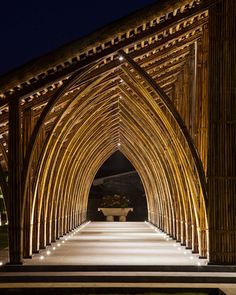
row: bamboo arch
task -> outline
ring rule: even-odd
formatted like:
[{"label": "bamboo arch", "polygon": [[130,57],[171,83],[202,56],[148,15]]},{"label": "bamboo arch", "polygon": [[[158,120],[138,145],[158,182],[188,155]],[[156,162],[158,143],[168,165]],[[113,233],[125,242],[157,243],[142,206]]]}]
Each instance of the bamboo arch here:
[{"label": "bamboo arch", "polygon": [[[143,75],[133,65],[131,60],[126,56],[128,62],[122,63],[114,71],[110,71],[93,78],[93,74],[96,64],[73,76],[48,103],[40,117],[32,134],[25,160],[24,181],[24,209],[29,186],[33,193],[32,206],[29,213],[23,210],[22,222],[29,222],[26,227],[30,229],[29,241],[25,240],[30,254],[42,248],[86,220],[86,213],[89,190],[96,172],[105,160],[118,149],[130,160],[139,174],[145,190],[147,198],[149,221],[157,226],[178,240],[187,247],[199,252],[201,256],[206,256],[208,248],[207,241],[207,222],[204,197],[205,193],[204,180],[199,171],[196,156],[188,145],[188,141],[178,121],[173,119],[172,109],[164,104],[161,96],[154,91]],[[65,106],[47,137],[42,135],[45,120],[68,91],[73,91],[72,98]],[[29,183],[30,175],[33,165],[35,173],[34,181]],[[31,217],[27,220],[23,218],[26,212]]]}]

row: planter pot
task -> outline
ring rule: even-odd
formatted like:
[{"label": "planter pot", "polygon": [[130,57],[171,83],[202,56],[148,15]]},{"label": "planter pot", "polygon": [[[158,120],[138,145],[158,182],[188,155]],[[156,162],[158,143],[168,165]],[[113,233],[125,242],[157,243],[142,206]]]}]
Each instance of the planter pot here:
[{"label": "planter pot", "polygon": [[133,209],[134,208],[98,208],[98,211],[102,211],[102,212],[106,217],[106,221],[114,221],[114,216],[119,216],[119,221],[124,222],[126,221],[126,217],[131,210],[132,213]]}]

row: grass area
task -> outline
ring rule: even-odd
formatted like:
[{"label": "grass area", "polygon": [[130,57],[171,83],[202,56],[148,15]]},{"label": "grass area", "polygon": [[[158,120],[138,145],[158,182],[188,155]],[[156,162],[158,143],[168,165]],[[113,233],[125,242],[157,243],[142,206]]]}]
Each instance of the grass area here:
[{"label": "grass area", "polygon": [[8,245],[8,226],[6,225],[2,225],[4,226],[0,226],[0,250],[1,250],[7,247]]}]

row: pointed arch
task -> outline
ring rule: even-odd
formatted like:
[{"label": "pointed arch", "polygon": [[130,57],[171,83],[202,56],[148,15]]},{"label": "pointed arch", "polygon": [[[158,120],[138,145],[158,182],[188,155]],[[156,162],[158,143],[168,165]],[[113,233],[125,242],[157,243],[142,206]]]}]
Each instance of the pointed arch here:
[{"label": "pointed arch", "polygon": [[174,105],[165,93],[153,79],[133,60],[123,51],[120,51],[120,53],[125,59],[142,77],[149,85],[158,95],[161,99],[164,104],[167,108],[171,115],[173,116],[177,123],[184,136],[189,148],[197,170],[205,201],[207,200],[207,196],[206,183],[205,175],[201,160],[195,147],[192,139],[181,117],[176,109]]},{"label": "pointed arch", "polygon": [[[118,149],[129,159],[138,172],[143,184],[147,198],[149,220],[191,249],[196,245],[201,255],[205,255],[207,248],[202,241],[206,240],[206,219],[205,210],[201,207],[204,203],[203,190],[192,154],[183,135],[181,127],[173,118],[173,114],[163,103],[162,97],[152,89],[145,77],[127,64],[93,78],[94,66],[72,78],[65,88],[60,90],[58,98],[54,95],[49,105],[42,114],[34,130],[30,146],[33,147],[40,133],[40,126],[50,112],[52,106],[76,84],[78,89],[62,110],[46,138],[37,161],[35,179],[33,183],[33,207],[30,213],[31,243],[35,243],[34,249],[38,250],[58,238],[78,224],[86,220],[86,214],[89,191],[96,172],[101,165],[112,153]],[[80,81],[86,77],[90,78],[81,86]],[[25,169],[25,180],[28,174]],[[28,161],[28,169],[30,169],[30,161]],[[31,154],[27,159],[33,159]]]},{"label": "pointed arch", "polygon": [[[84,69],[80,69],[68,78],[67,82],[55,93],[49,101],[43,110],[38,120],[37,121],[35,126],[30,137],[29,144],[28,142],[26,153],[24,160],[23,171],[23,198],[22,221],[23,223],[24,207],[25,199],[28,183],[30,171],[30,167],[31,167],[37,143],[40,139],[41,132],[47,117],[53,109],[56,104],[67,92],[74,85],[79,81],[83,79],[90,71],[96,67],[96,63],[92,63],[92,64]],[[65,109],[68,109],[70,106],[70,101],[66,106],[61,112],[59,118],[65,113]]]}]

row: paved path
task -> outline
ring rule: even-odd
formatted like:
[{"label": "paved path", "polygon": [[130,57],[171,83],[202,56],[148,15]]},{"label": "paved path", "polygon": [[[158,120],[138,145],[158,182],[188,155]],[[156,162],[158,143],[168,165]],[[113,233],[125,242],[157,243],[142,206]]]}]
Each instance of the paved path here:
[{"label": "paved path", "polygon": [[204,288],[221,288],[228,295],[236,295],[236,276],[235,267],[225,266],[205,266],[206,261],[193,254],[148,223],[140,222],[91,222],[78,228],[45,250],[41,251],[31,259],[26,259],[23,266],[6,266],[0,267],[0,288],[5,288],[7,295],[13,293],[8,293],[8,289],[31,288],[60,288],[64,289],[73,288],[79,289],[90,288],[121,288],[193,288],[197,290]]},{"label": "paved path", "polygon": [[59,241],[33,257],[33,259],[26,259],[24,264],[28,265],[119,265],[205,265],[206,261],[198,258],[198,256],[192,254],[190,250],[187,250],[171,239],[160,231],[155,229],[151,224],[143,222],[91,222],[77,229],[72,233],[64,237]]}]

